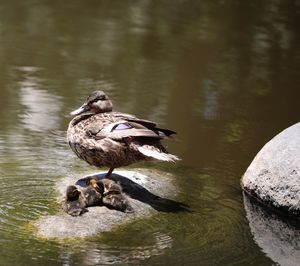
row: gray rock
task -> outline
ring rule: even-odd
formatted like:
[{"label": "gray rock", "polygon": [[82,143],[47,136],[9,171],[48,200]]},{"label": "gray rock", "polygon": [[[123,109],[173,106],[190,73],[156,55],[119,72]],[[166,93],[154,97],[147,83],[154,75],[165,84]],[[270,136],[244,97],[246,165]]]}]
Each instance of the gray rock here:
[{"label": "gray rock", "polygon": [[[44,238],[56,238],[60,239],[65,238],[83,237],[92,236],[110,230],[119,225],[129,222],[134,219],[139,218],[146,217],[159,211],[170,212],[183,211],[187,209],[183,204],[179,203],[174,200],[178,192],[174,184],[174,176],[168,173],[153,170],[137,169],[133,171],[116,171],[112,177],[113,180],[120,183],[126,196],[134,211],[133,213],[126,213],[115,210],[109,209],[104,206],[89,207],[87,213],[77,217],[73,217],[67,214],[62,211],[55,215],[50,215],[42,217],[33,223],[38,235]],[[96,176],[100,179],[104,177],[104,173],[94,173],[86,176],[78,180],[78,177],[65,177],[58,182],[56,188],[59,195],[57,200],[59,204],[63,198],[68,185],[75,184],[79,187],[85,183],[85,179],[91,176]]]},{"label": "gray rock", "polygon": [[244,205],[251,232],[254,240],[266,255],[275,262],[283,266],[298,266],[300,262],[300,236],[299,223],[291,224],[290,221],[286,221],[274,213],[268,212],[258,204],[245,195],[244,196]]},{"label": "gray rock", "polygon": [[249,194],[255,197],[266,204],[279,209],[300,218],[300,122],[283,131],[267,143],[256,156],[246,171],[241,180],[242,188]]}]

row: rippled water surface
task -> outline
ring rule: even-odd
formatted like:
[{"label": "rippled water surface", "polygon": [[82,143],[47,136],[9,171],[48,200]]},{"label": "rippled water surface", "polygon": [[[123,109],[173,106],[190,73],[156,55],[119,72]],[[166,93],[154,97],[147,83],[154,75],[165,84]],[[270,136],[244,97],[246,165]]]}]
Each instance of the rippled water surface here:
[{"label": "rippled water surface", "polygon": [[[279,225],[291,237],[287,239],[275,231],[279,224],[273,216],[268,217],[244,199],[239,184],[239,179],[259,149],[272,137],[285,128],[299,121],[300,73],[300,2],[279,0],[263,1],[201,1],[175,0],[152,1],[148,0],[124,1],[13,1],[0,3],[0,112],[0,265],[93,265],[97,264],[204,265],[294,265],[299,252],[299,231],[289,224]],[[79,106],[88,93],[100,87],[112,98],[116,110],[135,114],[146,119],[153,120],[178,132],[177,140],[165,143],[170,151],[183,159],[177,164],[149,163],[138,166],[158,169],[175,174],[180,192],[176,199],[189,205],[191,212],[173,213],[159,213],[149,218],[135,221],[114,231],[89,238],[71,241],[58,241],[42,239],[36,236],[31,223],[40,217],[56,213],[59,209],[56,199],[55,185],[61,177],[95,169],[76,158],[66,143],[65,137],[70,111]],[[261,237],[266,231],[282,240],[282,249],[276,253]],[[257,225],[266,224],[265,231],[259,231]]]}]

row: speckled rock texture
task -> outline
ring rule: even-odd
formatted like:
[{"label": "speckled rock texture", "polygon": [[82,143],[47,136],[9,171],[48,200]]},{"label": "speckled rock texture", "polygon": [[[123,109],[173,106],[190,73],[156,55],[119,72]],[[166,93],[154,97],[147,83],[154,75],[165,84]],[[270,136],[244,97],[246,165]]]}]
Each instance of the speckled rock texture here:
[{"label": "speckled rock texture", "polygon": [[299,224],[296,220],[292,222],[288,219],[282,219],[282,217],[266,209],[246,195],[244,195],[244,205],[251,232],[254,240],[264,253],[276,263],[275,265],[290,266],[300,266],[300,235]]},{"label": "speckled rock texture", "polygon": [[242,187],[249,195],[253,196],[265,204],[278,209],[299,218],[300,216],[300,123],[297,123],[281,132],[266,144],[256,156],[246,171],[241,180]]},{"label": "speckled rock texture", "polygon": [[[80,216],[76,217],[71,216],[61,211],[55,215],[49,215],[42,217],[33,224],[36,229],[37,235],[44,238],[55,238],[60,239],[93,236],[105,231],[109,231],[119,225],[127,223],[137,218],[142,218],[158,212],[175,212],[187,210],[185,205],[174,200],[178,192],[174,184],[174,176],[168,173],[152,170],[136,169],[132,171],[117,171],[112,175],[112,179],[121,185],[126,196],[134,211],[133,213],[126,213],[108,208],[104,206],[89,207],[87,212]],[[63,178],[58,182],[56,187],[58,194],[58,205],[64,197],[67,186],[75,184],[79,188],[85,184],[85,180],[91,176],[95,176],[100,179],[104,177],[105,173],[95,173],[81,177],[67,177]]]}]

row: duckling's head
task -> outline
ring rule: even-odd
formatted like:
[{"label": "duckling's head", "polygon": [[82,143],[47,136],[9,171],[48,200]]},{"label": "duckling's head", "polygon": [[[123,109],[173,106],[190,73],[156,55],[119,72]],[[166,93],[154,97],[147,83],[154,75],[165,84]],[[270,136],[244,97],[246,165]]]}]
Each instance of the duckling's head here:
[{"label": "duckling's head", "polygon": [[107,183],[105,187],[105,193],[104,191],[105,196],[107,194],[121,194],[122,192],[122,187],[117,183],[113,181],[112,181],[108,183]]},{"label": "duckling's head", "polygon": [[95,187],[96,183],[97,183],[97,179],[93,177],[91,178],[86,181],[86,185],[89,186]]},{"label": "duckling's head", "polygon": [[81,193],[77,188],[76,186],[70,185],[72,186],[68,186],[66,192],[66,196],[67,200],[74,201],[72,200],[77,200],[79,197]]},{"label": "duckling's head", "polygon": [[98,180],[95,178],[90,178],[92,179],[88,179],[86,183],[87,186],[93,187],[96,191],[102,195],[104,192],[104,187],[103,183],[99,180]]},{"label": "duckling's head", "polygon": [[108,112],[112,111],[113,107],[112,103],[109,99],[107,95],[102,91],[93,91],[87,98],[85,102],[82,106],[70,113],[73,117],[74,116],[84,113],[101,113]]}]

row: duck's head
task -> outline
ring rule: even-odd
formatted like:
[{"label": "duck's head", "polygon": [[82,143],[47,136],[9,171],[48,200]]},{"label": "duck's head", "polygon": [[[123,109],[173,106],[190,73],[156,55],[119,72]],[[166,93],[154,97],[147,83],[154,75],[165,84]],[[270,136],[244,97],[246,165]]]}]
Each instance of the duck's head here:
[{"label": "duck's head", "polygon": [[72,200],[77,200],[79,197],[81,193],[77,188],[76,186],[70,185],[72,186],[68,186],[66,192],[66,196],[67,200],[74,201]]},{"label": "duck's head", "polygon": [[96,178],[92,178],[88,180],[87,179],[86,185],[94,188],[96,191],[102,195],[104,192],[104,187],[103,183],[99,180],[96,179]]},{"label": "duck's head", "polygon": [[94,188],[95,183],[96,185],[97,179],[92,177],[92,178],[86,180],[86,186],[93,186]]},{"label": "duck's head", "polygon": [[105,187],[104,196],[110,194],[120,194],[122,193],[122,189],[120,185],[117,183],[113,181],[112,181],[108,183],[107,184]]},{"label": "duck's head", "polygon": [[87,98],[85,102],[82,106],[70,113],[73,117],[74,116],[84,113],[101,113],[108,112],[112,111],[113,106],[107,95],[102,91],[93,91]]}]

